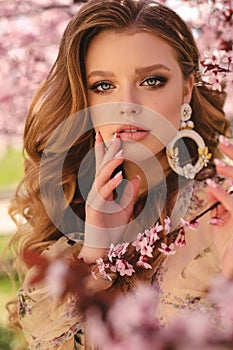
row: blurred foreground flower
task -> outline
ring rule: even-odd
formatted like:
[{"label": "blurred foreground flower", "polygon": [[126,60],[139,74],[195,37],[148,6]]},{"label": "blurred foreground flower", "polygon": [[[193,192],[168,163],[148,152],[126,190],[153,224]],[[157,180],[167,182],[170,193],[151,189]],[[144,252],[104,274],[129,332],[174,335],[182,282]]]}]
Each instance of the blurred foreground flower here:
[{"label": "blurred foreground flower", "polygon": [[[79,307],[85,316],[88,339],[103,350],[194,350],[224,350],[233,348],[233,281],[220,276],[213,280],[206,295],[206,304],[212,306],[193,311],[187,310],[169,322],[164,328],[157,318],[157,306],[159,295],[159,288],[155,285],[148,285],[139,283],[127,293],[116,296],[113,290],[109,292],[103,291],[90,293],[87,282],[89,278],[94,279],[91,270],[91,266],[80,260],[63,261],[59,256],[49,259],[27,250],[24,255],[26,264],[34,267],[36,272],[30,283],[44,282],[51,291],[52,295],[57,298],[59,294],[61,299],[66,293],[74,293],[77,298]],[[58,288],[58,284],[62,286],[62,290]],[[125,275],[119,278],[125,279]]]}]

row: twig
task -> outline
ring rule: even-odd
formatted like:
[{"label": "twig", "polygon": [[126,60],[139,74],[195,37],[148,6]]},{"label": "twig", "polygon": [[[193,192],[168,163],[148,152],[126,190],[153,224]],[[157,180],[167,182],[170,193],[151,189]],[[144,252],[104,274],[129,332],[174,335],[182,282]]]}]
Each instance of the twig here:
[{"label": "twig", "polygon": [[[217,201],[208,208],[199,214],[191,220],[190,219],[190,224],[193,224],[199,219],[203,216],[210,211],[211,211],[219,206],[222,203],[219,201]],[[174,230],[167,235],[168,236],[172,236],[176,234],[182,229],[184,228],[184,226],[180,226]],[[233,190],[228,193],[229,194],[233,194]]]},{"label": "twig", "polygon": [[[189,222],[192,224],[193,223],[203,216],[208,212],[218,207],[218,205],[222,204],[220,203],[222,202],[218,201],[216,202],[208,208],[198,215],[193,219]],[[229,194],[233,194],[233,190],[229,192]]]}]

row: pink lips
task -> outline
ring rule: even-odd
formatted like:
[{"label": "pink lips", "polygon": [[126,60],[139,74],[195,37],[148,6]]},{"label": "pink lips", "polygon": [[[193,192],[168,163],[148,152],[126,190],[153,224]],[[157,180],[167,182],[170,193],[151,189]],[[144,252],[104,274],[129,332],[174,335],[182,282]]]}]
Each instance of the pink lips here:
[{"label": "pink lips", "polygon": [[116,132],[116,136],[125,140],[140,141],[144,139],[144,138],[148,136],[149,131],[147,130],[134,125],[127,125],[120,127]]}]

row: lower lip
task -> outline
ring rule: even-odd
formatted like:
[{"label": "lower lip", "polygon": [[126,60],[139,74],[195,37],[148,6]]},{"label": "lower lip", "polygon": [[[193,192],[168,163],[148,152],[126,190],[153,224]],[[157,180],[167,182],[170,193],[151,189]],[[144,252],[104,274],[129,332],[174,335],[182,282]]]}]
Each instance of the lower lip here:
[{"label": "lower lip", "polygon": [[148,131],[139,131],[137,132],[121,132],[117,134],[117,137],[122,138],[120,139],[135,141],[140,141],[144,139],[148,136]]}]

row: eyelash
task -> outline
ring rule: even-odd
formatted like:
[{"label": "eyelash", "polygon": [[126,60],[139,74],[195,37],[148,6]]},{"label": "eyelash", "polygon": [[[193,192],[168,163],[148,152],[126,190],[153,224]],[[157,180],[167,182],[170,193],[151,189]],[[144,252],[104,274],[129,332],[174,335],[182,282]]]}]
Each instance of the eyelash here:
[{"label": "eyelash", "polygon": [[154,80],[155,82],[155,84],[153,85],[144,85],[150,88],[155,89],[164,87],[168,80],[168,78],[164,76],[160,75],[156,75],[158,76],[154,76],[148,77],[145,79],[143,81],[140,85],[141,86],[145,86],[143,85],[146,81],[147,82],[150,80]]},{"label": "eyelash", "polygon": [[[140,83],[140,86],[145,86],[152,89],[156,89],[164,87],[168,80],[168,78],[164,76],[160,75],[156,75],[158,76],[154,76],[148,77],[141,82],[143,83]],[[107,81],[98,81],[88,88],[98,94],[105,94],[110,93],[111,90],[115,88],[115,86],[111,83]],[[156,84],[152,85],[148,85],[150,84],[145,85],[143,84],[147,82],[147,84],[149,80],[154,80]],[[110,86],[106,89],[103,89],[103,86],[104,84]],[[98,88],[101,88],[102,86],[102,90],[98,90]]]},{"label": "eyelash", "polygon": [[[99,81],[95,83],[90,87],[90,90],[94,91],[96,93],[100,94],[104,94],[109,93],[112,88],[114,88],[114,85],[107,81]],[[100,89],[102,85],[102,88],[104,84],[110,85],[108,89],[98,90],[99,87]]]}]

